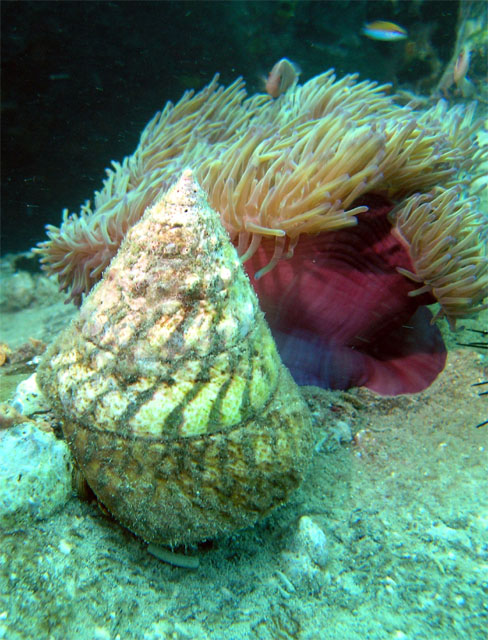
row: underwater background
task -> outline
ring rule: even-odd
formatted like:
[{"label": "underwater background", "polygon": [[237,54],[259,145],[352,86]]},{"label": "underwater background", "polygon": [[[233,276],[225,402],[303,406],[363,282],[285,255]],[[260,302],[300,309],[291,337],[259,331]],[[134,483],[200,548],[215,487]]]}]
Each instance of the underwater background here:
[{"label": "underwater background", "polygon": [[[435,88],[455,49],[459,1],[368,1],[341,2],[2,2],[2,168],[2,204],[10,213],[3,218],[3,251],[25,251],[44,238],[44,223],[57,223],[64,207],[74,210],[99,186],[109,163],[132,152],[145,125],[167,100],[177,101],[186,89],[201,89],[218,71],[224,85],[243,75],[249,93],[263,90],[266,76],[276,61],[286,56],[302,67],[301,82],[334,67],[338,77],[357,72],[361,78],[428,93]],[[380,18],[403,24],[409,31],[408,49],[405,40],[386,42],[365,38],[361,33],[363,24]],[[483,74],[483,59],[480,52],[478,63]]]},{"label": "underwater background", "polygon": [[[42,274],[31,248],[45,239],[45,224],[59,225],[64,207],[74,212],[102,184],[107,166],[133,152],[145,125],[168,100],[176,103],[187,89],[200,90],[218,72],[224,86],[243,75],[249,95],[264,92],[268,72],[284,56],[300,66],[300,84],[333,67],[338,77],[357,72],[360,79],[392,84],[392,91],[428,104],[440,97],[457,106],[477,100],[477,117],[487,120],[487,6],[478,1],[358,0],[336,2],[2,2],[2,213],[0,279],[0,389],[3,474],[0,479],[0,638],[192,640],[430,639],[485,638],[488,625],[488,425],[488,395],[488,311],[459,321],[453,334],[444,318],[438,323],[449,353],[445,369],[429,388],[418,394],[381,397],[364,388],[338,392],[302,387],[314,424],[314,453],[307,479],[285,505],[248,529],[175,551],[179,554],[165,562],[148,553],[146,543],[119,525],[78,477],[74,485],[83,500],[72,493],[70,455],[43,438],[44,428],[62,442],[61,428],[38,397],[39,389],[19,385],[33,376],[43,350],[75,316],[76,310],[57,289],[57,281]],[[390,40],[364,35],[364,25],[382,20],[403,28],[409,37]],[[469,44],[468,84],[451,80],[453,69]],[[13,509],[16,480],[30,506]],[[14,428],[19,430],[11,441],[5,440]]]}]

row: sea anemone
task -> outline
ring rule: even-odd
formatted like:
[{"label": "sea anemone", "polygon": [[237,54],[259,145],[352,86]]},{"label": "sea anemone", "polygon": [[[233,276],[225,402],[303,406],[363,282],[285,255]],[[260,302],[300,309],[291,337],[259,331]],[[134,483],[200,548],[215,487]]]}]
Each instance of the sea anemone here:
[{"label": "sea anemone", "polygon": [[[109,169],[102,190],[95,194],[93,209],[88,201],[78,215],[64,212],[62,227],[47,226],[49,239],[37,247],[45,270],[58,276],[61,289],[70,290],[70,298],[79,304],[114,256],[129,227],[137,221],[149,205],[177,179],[183,168],[190,165],[239,250],[288,365],[298,381],[336,387],[363,384],[381,393],[415,392],[429,385],[444,365],[445,355],[439,333],[430,327],[424,306],[437,300],[450,322],[481,308],[488,293],[488,259],[483,229],[487,221],[476,211],[477,199],[463,195],[475,177],[483,152],[477,146],[474,107],[448,109],[444,100],[425,112],[417,112],[410,106],[399,106],[386,93],[387,87],[349,75],[338,81],[330,70],[272,100],[263,94],[247,97],[241,78],[224,90],[216,78],[198,93],[187,92],[175,106],[170,103],[147,124],[135,153]],[[301,317],[294,323],[293,305],[299,305]],[[324,356],[319,371],[313,374],[319,355]],[[367,361],[357,362],[362,352]],[[378,375],[377,362],[384,368]]]},{"label": "sea anemone", "polygon": [[475,209],[477,202],[475,198],[463,198],[461,186],[448,188],[436,187],[432,192],[425,194],[415,194],[402,203],[398,210],[392,212],[393,232],[406,246],[414,268],[413,272],[399,268],[399,272],[422,286],[409,294],[413,296],[428,292],[432,293],[441,306],[439,313],[444,313],[453,324],[457,317],[466,315],[467,310],[473,313],[484,308],[482,301],[487,294],[488,282],[486,232],[482,233],[483,219]]}]

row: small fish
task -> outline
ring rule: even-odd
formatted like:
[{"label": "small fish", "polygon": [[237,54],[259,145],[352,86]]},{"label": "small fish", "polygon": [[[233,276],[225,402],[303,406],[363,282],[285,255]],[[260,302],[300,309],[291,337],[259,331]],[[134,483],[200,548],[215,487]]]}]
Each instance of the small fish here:
[{"label": "small fish", "polygon": [[386,41],[394,41],[404,39],[408,37],[406,29],[394,23],[386,21],[374,21],[364,25],[362,32],[365,36],[375,40]]},{"label": "small fish", "polygon": [[271,70],[265,83],[266,92],[273,98],[277,98],[297,82],[300,71],[299,66],[284,57],[276,63]]},{"label": "small fish", "polygon": [[453,76],[454,82],[458,85],[465,77],[469,67],[471,53],[469,49],[462,49],[458,56],[454,67]]}]

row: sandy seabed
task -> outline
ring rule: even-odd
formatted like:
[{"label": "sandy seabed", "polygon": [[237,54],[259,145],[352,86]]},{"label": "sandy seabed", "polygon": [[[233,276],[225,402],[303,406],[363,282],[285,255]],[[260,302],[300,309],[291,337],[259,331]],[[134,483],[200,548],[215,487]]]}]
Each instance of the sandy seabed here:
[{"label": "sandy seabed", "polygon": [[[382,398],[362,389],[345,393],[303,388],[315,417],[317,445],[308,479],[288,504],[251,529],[186,551],[199,559],[199,569],[189,570],[166,564],[147,553],[146,544],[123,529],[93,502],[72,498],[65,508],[48,520],[37,522],[28,530],[0,536],[0,639],[120,640],[280,640],[485,639],[488,626],[488,426],[476,429],[475,425],[488,419],[488,396],[478,396],[483,388],[471,384],[488,379],[488,352],[456,344],[479,339],[470,329],[488,328],[488,311],[477,319],[462,322],[459,333],[448,335],[449,356],[445,370],[428,390],[418,395]],[[30,337],[50,341],[73,314],[73,308],[57,303],[2,314],[0,340],[15,347]],[[328,564],[301,575],[289,570],[297,527],[301,516],[309,516],[326,533]],[[11,398],[17,383],[28,375],[1,368],[2,402]]]}]

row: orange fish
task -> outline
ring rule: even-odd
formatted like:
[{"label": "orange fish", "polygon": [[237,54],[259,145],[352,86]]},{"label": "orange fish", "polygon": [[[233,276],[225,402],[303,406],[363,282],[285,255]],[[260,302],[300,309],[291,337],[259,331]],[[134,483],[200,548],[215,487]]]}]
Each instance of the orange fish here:
[{"label": "orange fish", "polygon": [[386,21],[376,21],[365,24],[362,31],[364,35],[372,39],[383,41],[394,41],[407,38],[408,34],[404,28],[394,23]]},{"label": "orange fish", "polygon": [[467,71],[469,67],[471,53],[469,49],[462,49],[458,56],[454,67],[453,76],[454,81],[457,85],[465,78]]},{"label": "orange fish", "polygon": [[275,64],[269,74],[265,84],[266,92],[274,98],[277,98],[297,82],[300,71],[299,66],[284,57]]}]

